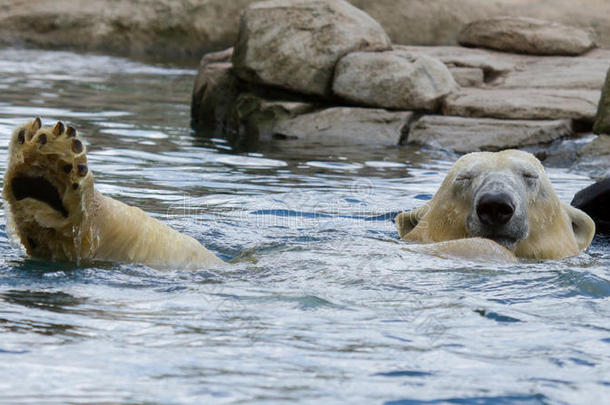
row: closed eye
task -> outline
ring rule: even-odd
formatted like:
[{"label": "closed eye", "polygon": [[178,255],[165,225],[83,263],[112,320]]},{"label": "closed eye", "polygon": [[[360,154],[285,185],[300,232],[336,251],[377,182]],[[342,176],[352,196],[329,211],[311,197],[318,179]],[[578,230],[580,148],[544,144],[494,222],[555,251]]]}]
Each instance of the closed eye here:
[{"label": "closed eye", "polygon": [[460,175],[455,178],[456,183],[457,182],[467,182],[471,181],[473,177],[470,175]]},{"label": "closed eye", "polygon": [[529,179],[538,179],[539,177],[537,173],[529,172],[524,172],[523,175],[524,178]]}]

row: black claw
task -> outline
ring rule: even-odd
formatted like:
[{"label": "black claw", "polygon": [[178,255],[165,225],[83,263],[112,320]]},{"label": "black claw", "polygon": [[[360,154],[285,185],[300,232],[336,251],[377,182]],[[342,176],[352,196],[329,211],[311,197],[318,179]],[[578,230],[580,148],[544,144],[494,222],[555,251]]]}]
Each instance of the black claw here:
[{"label": "black claw", "polygon": [[17,136],[18,141],[20,144],[24,144],[25,140],[25,129],[22,129],[18,134],[18,138]]},{"label": "black claw", "polygon": [[81,141],[77,139],[74,139],[72,142],[72,151],[75,153],[81,153],[83,150],[83,146]]},{"label": "black claw", "polygon": [[66,136],[70,138],[76,136],[76,130],[75,128],[71,126],[67,126],[66,132]]},{"label": "black claw", "polygon": [[81,164],[83,163],[79,164],[78,165],[77,167],[78,171],[78,175],[82,177],[86,175],[88,171],[88,168],[86,164]]},{"label": "black claw", "polygon": [[32,127],[32,131],[35,132],[39,129],[40,129],[42,125],[41,120],[39,117],[36,117],[34,120]]},{"label": "black claw", "polygon": [[68,174],[72,171],[73,165],[71,164],[67,164],[63,166],[63,169],[66,174]]},{"label": "black claw", "polygon": [[60,121],[58,121],[52,131],[54,135],[58,136],[62,134],[64,132],[65,128],[64,124]]},{"label": "black claw", "polygon": [[46,144],[47,142],[47,138],[46,134],[41,134],[38,138],[38,142],[42,145]]}]

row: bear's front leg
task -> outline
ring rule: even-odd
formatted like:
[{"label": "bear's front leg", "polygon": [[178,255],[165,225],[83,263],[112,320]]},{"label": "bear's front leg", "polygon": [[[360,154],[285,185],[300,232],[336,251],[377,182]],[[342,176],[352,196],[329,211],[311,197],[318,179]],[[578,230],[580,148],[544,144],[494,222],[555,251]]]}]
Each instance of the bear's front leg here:
[{"label": "bear's front leg", "polygon": [[143,263],[158,268],[193,269],[223,262],[191,237],[181,234],[147,215],[140,209],[126,205],[95,191],[93,176],[87,165],[86,149],[74,128],[59,122],[53,127],[42,127],[41,120],[37,118],[15,130],[9,146],[9,161],[4,180],[3,195],[9,206],[9,231],[14,232],[30,256],[47,260],[76,262],[94,260]]}]

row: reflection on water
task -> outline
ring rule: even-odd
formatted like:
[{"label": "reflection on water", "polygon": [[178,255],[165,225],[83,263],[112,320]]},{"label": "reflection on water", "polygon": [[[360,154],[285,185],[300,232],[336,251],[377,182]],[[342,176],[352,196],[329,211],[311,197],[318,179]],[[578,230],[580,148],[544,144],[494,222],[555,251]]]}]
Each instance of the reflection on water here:
[{"label": "reflection on water", "polygon": [[[9,245],[4,225],[0,229],[0,403],[136,403],[299,402],[344,403],[355,399],[363,403],[602,403],[610,394],[610,243],[599,239],[589,253],[565,260],[504,266],[488,266],[433,258],[402,251],[390,214],[417,206],[432,196],[456,156],[441,152],[402,148],[334,148],[285,142],[254,144],[236,152],[226,140],[189,131],[189,100],[194,71],[144,65],[123,59],[58,52],[0,50],[0,167],[3,174],[11,129],[38,114],[49,124],[60,118],[77,126],[89,144],[91,165],[100,191],[136,205],[198,239],[232,263],[227,270],[157,272],[140,265],[97,264],[83,267],[30,260]],[[560,168],[549,171],[560,196],[566,200],[591,180]]]}]

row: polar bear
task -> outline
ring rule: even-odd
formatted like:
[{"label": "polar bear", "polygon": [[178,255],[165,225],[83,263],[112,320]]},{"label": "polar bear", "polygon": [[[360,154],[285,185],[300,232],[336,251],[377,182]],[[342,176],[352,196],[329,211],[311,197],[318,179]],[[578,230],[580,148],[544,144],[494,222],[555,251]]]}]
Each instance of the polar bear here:
[{"label": "polar bear", "polygon": [[60,122],[53,127],[42,127],[41,120],[37,118],[15,130],[10,141],[8,167],[4,177],[3,196],[8,205],[7,219],[9,232],[18,238],[30,256],[47,260],[76,262],[96,260],[131,263],[142,263],[155,268],[195,269],[219,264],[223,262],[193,238],[175,231],[142,211],[101,194],[95,189],[93,176],[87,165],[86,149],[75,129]]},{"label": "polar bear", "polygon": [[426,204],[412,211],[400,214],[396,219],[399,234],[403,240],[435,244],[422,246],[417,250],[440,255],[474,257],[479,255],[502,258],[508,261],[516,261],[515,257],[534,259],[557,259],[576,255],[591,244],[595,231],[595,224],[587,214],[559,200],[539,160],[529,153],[516,150],[506,150],[499,152],[479,152],[467,154],[459,159],[450,170],[434,197]]}]

